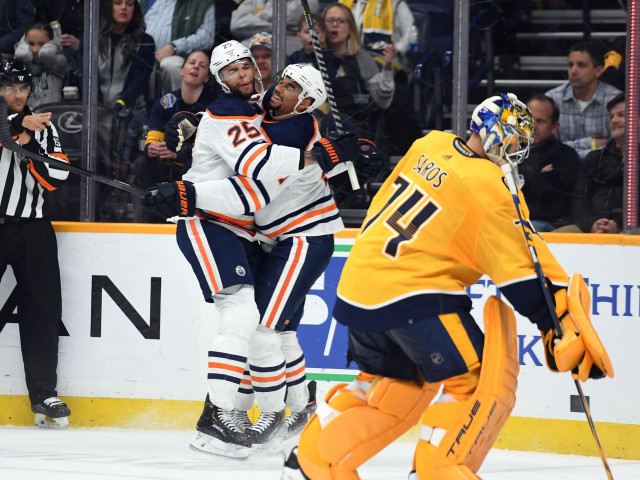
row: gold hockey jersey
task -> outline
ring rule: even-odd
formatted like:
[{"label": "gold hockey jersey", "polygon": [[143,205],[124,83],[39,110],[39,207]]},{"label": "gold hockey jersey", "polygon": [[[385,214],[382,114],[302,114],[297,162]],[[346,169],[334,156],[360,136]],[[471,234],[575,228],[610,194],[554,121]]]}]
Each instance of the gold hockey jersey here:
[{"label": "gold hockey jersey", "polygon": [[[372,201],[367,215],[344,267],[338,288],[338,298],[334,314],[337,320],[348,325],[361,322],[350,318],[360,312],[387,311],[383,316],[371,315],[371,321],[385,324],[384,316],[391,323],[401,323],[417,311],[428,316],[471,306],[465,287],[474,284],[485,273],[500,288],[536,278],[536,272],[518,218],[513,199],[505,183],[502,169],[490,161],[477,156],[460,138],[448,133],[434,131],[415,142],[388,178]],[[568,277],[549,250],[545,242],[536,234],[533,239],[544,274],[557,286],[567,286]],[[529,214],[523,196],[519,191],[525,221]]]}]

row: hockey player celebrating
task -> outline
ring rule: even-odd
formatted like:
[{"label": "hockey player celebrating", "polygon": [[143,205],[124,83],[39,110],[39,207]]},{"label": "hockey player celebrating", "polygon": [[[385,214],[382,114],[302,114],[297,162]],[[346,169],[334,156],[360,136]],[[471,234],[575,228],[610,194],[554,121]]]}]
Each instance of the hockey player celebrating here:
[{"label": "hockey player celebrating", "polygon": [[[304,354],[297,341],[296,331],[301,319],[306,295],[316,280],[326,268],[333,253],[333,233],[343,230],[343,224],[322,171],[317,167],[310,167],[284,179],[261,181],[237,176],[221,181],[195,184],[197,207],[223,214],[246,213],[254,212],[257,231],[278,243],[265,254],[262,261],[252,272],[256,281],[256,299],[261,317],[260,324],[252,339],[249,356],[249,368],[241,383],[236,403],[236,418],[243,423],[255,449],[278,449],[283,438],[297,436],[315,408],[315,382],[310,383],[311,399],[307,389]],[[274,143],[310,149],[319,138],[317,122],[310,113],[325,101],[326,93],[320,72],[309,65],[294,64],[287,67],[264,97],[263,104],[267,112],[261,126],[266,136]],[[191,445],[210,452],[211,441],[207,426],[211,412],[205,403],[198,435]],[[261,414],[254,426],[246,421],[246,411],[254,405],[254,392]],[[285,392],[287,405],[292,412],[284,422]]]},{"label": "hockey player celebrating", "polygon": [[[251,273],[259,266],[262,251],[258,245],[249,241],[255,239],[253,214],[243,209],[240,214],[224,214],[214,209],[196,210],[197,201],[203,202],[214,189],[206,189],[211,182],[240,174],[239,181],[254,180],[276,180],[303,172],[316,165],[326,172],[356,155],[357,145],[353,136],[343,136],[334,140],[324,139],[314,145],[315,133],[298,148],[271,143],[261,128],[262,117],[247,100],[255,93],[255,85],[260,79],[258,69],[248,49],[237,42],[231,41],[217,46],[212,55],[211,72],[224,91],[209,107],[199,124],[193,117],[180,120],[175,143],[167,130],[167,147],[178,147],[197,130],[192,167],[183,178],[183,182],[156,185],[150,189],[154,194],[142,200],[144,205],[166,217],[179,216],[177,234],[179,247],[191,264],[202,288],[206,300],[215,302],[221,318],[218,336],[213,339],[209,353],[208,387],[212,414],[208,420],[209,426],[199,423],[200,432],[206,429],[208,448],[220,454],[239,457],[246,456],[253,441],[237,424],[233,410],[235,396],[244,374],[251,338],[257,330],[261,316],[254,299],[255,276]],[[272,341],[281,337],[267,327],[259,330]],[[323,212],[328,224],[335,213]],[[284,412],[284,404],[274,407],[279,414]]]},{"label": "hockey player celebrating", "polygon": [[[361,370],[352,384],[340,384],[331,389],[308,423],[286,463],[283,479],[356,480],[358,467],[420,420],[420,436],[414,457],[412,479],[477,479],[476,473],[514,406],[518,367],[517,342],[514,311],[494,295],[487,301],[484,312],[485,335],[471,316],[471,300],[464,290],[486,273],[515,308],[541,329],[548,366],[555,371],[576,370],[580,380],[614,374],[608,357],[582,305],[590,305],[583,278],[576,274],[570,281],[541,238],[526,225],[526,242],[520,217],[529,218],[523,196],[513,182],[518,181],[517,164],[527,155],[533,129],[532,117],[526,106],[511,94],[500,94],[483,101],[474,111],[471,123],[472,134],[467,142],[452,134],[435,131],[416,141],[375,196],[342,272],[333,316],[349,330],[349,352]],[[543,288],[548,288],[555,296],[555,312],[549,308]],[[523,213],[519,214],[508,185],[512,185]],[[535,261],[527,243],[531,241],[538,255]],[[431,406],[441,386],[444,392]],[[546,278],[536,275],[540,265]],[[560,318],[560,333],[554,324]]]}]

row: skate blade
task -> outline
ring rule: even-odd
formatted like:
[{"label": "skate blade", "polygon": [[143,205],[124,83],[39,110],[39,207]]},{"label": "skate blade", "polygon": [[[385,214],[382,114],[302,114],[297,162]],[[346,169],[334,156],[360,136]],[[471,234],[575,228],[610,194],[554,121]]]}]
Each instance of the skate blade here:
[{"label": "skate blade", "polygon": [[35,413],[35,425],[41,428],[66,429],[69,426],[68,417],[52,418],[40,413]]},{"label": "skate blade", "polygon": [[246,459],[249,455],[249,448],[243,446],[225,443],[216,438],[197,431],[195,438],[189,443],[192,449],[204,452],[210,454],[240,459]]}]

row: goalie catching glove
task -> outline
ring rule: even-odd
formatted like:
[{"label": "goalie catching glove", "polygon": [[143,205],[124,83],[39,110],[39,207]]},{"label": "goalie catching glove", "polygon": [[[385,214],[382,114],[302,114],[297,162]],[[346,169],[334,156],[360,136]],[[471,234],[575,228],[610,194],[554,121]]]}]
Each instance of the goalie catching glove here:
[{"label": "goalie catching glove", "polygon": [[190,112],[186,112],[182,111],[175,114],[167,123],[165,127],[165,140],[167,148],[168,149],[173,152],[179,152],[187,142],[190,139],[195,135],[200,119],[197,115]]},{"label": "goalie catching glove", "polygon": [[357,160],[359,153],[359,148],[358,141],[354,134],[346,131],[344,134],[332,135],[328,138],[322,138],[316,142],[311,151],[321,169],[326,173],[332,171],[336,166],[341,165],[345,168],[344,162]]},{"label": "goalie catching glove", "polygon": [[192,182],[186,181],[179,181],[168,183],[157,183],[147,189],[147,195],[140,200],[141,204],[148,209],[159,216],[164,219],[175,217],[190,217],[194,216],[196,208],[196,192]]},{"label": "goalie catching glove", "polygon": [[592,325],[589,317],[590,303],[590,296],[585,282],[581,275],[575,273],[571,278],[569,291],[563,289],[555,293],[556,309],[562,331],[561,337],[554,329],[542,333],[547,364],[550,369],[557,372],[572,371],[574,378],[584,382],[589,378],[614,377],[612,364],[607,352]]}]

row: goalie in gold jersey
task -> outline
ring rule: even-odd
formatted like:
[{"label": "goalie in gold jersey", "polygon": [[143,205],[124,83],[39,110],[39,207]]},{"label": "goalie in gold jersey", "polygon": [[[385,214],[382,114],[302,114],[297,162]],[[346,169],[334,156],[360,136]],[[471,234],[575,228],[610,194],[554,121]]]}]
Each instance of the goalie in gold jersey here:
[{"label": "goalie in gold jersey", "polygon": [[[533,137],[533,120],[528,108],[512,94],[500,94],[484,101],[474,111],[471,124],[472,134],[467,142],[452,134],[435,131],[416,141],[375,196],[344,268],[333,316],[349,328],[349,354],[362,370],[353,383],[334,386],[304,429],[299,442],[285,463],[283,479],[356,480],[358,467],[420,420],[421,430],[410,479],[477,479],[476,473],[514,406],[518,367],[514,311],[495,296],[490,298],[485,305],[485,334],[470,315],[471,301],[465,289],[487,274],[519,313],[529,318],[542,332],[548,364],[552,370],[568,371],[585,362],[580,378],[603,376],[603,371],[585,361],[585,334],[565,335],[560,343],[525,239],[514,200],[506,184],[502,165],[506,165],[517,185],[522,186],[516,165],[526,157]],[[554,293],[558,318],[566,319],[568,277],[542,239],[527,225],[550,291]],[[529,217],[524,198],[517,188],[524,220]],[[606,356],[605,349],[587,352],[598,361]],[[578,283],[576,297],[589,294]],[[587,317],[589,332],[600,345]],[[442,395],[432,403],[442,385]]]}]

